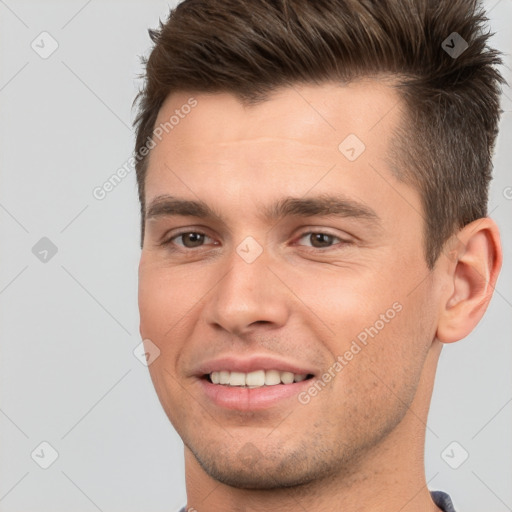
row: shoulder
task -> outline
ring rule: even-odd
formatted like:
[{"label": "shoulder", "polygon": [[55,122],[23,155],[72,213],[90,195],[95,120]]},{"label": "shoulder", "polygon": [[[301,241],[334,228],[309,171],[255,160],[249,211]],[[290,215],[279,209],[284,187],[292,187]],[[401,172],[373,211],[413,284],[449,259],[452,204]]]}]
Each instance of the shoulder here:
[{"label": "shoulder", "polygon": [[[431,491],[432,500],[434,501],[435,505],[445,512],[456,512],[451,499],[449,495],[442,491]],[[187,512],[184,510],[183,508],[183,512]]]}]

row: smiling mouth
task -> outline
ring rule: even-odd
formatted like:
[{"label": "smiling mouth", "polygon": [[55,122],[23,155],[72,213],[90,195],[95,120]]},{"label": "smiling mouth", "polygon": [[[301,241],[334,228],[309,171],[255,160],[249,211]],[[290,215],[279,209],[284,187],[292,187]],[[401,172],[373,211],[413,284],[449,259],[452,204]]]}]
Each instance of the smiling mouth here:
[{"label": "smiling mouth", "polygon": [[304,381],[313,378],[313,374],[297,374],[290,372],[275,370],[258,370],[247,373],[227,370],[214,371],[202,377],[213,384],[232,387],[258,388],[279,385],[287,385]]}]

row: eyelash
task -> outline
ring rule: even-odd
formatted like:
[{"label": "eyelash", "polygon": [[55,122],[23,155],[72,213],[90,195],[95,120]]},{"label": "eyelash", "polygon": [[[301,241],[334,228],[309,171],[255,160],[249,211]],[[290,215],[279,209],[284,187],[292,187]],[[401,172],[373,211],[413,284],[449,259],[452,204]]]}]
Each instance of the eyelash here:
[{"label": "eyelash", "polygon": [[[300,240],[305,237],[309,235],[310,236],[315,234],[326,235],[333,238],[335,240],[339,240],[338,244],[334,244],[330,246],[322,248],[312,247],[307,247],[314,252],[325,252],[339,244],[342,245],[347,245],[351,243],[350,241],[342,239],[342,238],[325,231],[306,231],[298,236],[295,240]],[[196,234],[204,236],[210,238],[207,234],[201,231],[197,230],[191,231],[183,231],[179,233],[175,234],[171,237],[164,240],[158,245],[163,246],[171,246],[174,240],[184,235],[189,234]],[[200,249],[204,246],[200,246],[195,248],[188,248],[182,245],[183,249],[174,249],[179,250],[186,252],[190,252],[196,249]]]}]

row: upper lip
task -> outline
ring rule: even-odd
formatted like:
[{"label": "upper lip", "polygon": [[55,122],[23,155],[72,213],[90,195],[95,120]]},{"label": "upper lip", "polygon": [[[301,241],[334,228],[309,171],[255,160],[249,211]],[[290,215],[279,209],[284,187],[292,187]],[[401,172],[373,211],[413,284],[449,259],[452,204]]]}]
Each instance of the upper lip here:
[{"label": "upper lip", "polygon": [[296,374],[302,374],[306,375],[315,373],[312,369],[305,366],[271,356],[260,355],[243,358],[239,356],[225,356],[210,360],[199,365],[196,372],[197,376],[201,377],[216,371],[233,371],[237,372],[248,373],[259,370],[276,370],[284,372],[290,372]]}]

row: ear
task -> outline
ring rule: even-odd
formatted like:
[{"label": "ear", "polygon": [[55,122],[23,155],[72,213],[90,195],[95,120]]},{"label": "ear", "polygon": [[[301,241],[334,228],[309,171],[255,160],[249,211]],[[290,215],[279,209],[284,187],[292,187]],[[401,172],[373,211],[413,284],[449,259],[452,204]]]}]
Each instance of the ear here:
[{"label": "ear", "polygon": [[484,314],[491,299],[502,263],[502,252],[498,227],[492,219],[486,217],[477,220],[467,225],[457,233],[455,239],[457,243],[449,252],[449,260],[448,267],[446,292],[442,299],[437,332],[437,338],[444,343],[450,343],[466,337],[476,326]]}]

